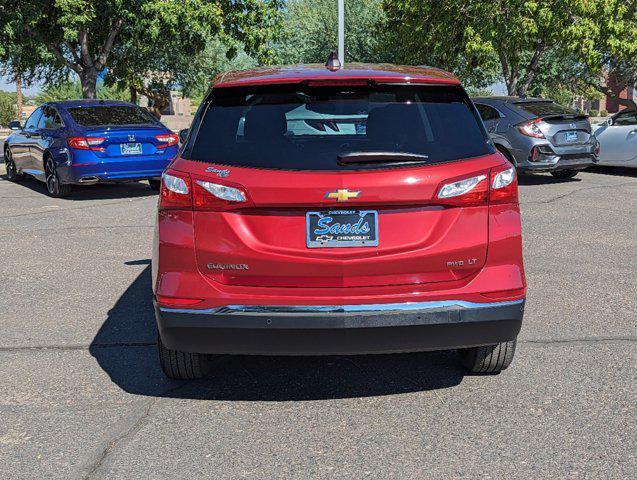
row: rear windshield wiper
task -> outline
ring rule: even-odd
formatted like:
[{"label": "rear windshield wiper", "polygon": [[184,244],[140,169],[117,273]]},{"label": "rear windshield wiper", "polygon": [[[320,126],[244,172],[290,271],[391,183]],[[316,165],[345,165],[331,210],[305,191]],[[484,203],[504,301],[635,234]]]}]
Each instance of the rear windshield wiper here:
[{"label": "rear windshield wiper", "polygon": [[344,154],[338,155],[338,163],[342,165],[357,164],[391,163],[422,163],[427,162],[429,157],[421,154],[400,152],[350,152]]}]

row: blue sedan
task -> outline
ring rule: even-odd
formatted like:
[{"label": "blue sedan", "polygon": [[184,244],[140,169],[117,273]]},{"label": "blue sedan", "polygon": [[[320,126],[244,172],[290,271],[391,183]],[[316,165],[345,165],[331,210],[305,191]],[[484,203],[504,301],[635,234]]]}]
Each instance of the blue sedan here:
[{"label": "blue sedan", "polygon": [[37,108],[22,127],[17,121],[9,125],[14,131],[5,142],[4,153],[7,178],[12,181],[18,181],[26,174],[45,182],[50,195],[54,197],[68,196],[74,184],[93,184],[101,182],[115,182],[147,180],[153,189],[159,189],[161,173],[177,154],[179,138],[146,110],[128,102],[103,100],[79,100],[46,103]]}]

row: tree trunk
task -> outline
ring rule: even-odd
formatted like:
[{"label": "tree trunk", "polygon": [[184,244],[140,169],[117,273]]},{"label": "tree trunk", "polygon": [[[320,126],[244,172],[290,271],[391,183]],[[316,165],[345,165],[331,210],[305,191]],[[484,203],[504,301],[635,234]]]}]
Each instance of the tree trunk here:
[{"label": "tree trunk", "polygon": [[138,96],[137,91],[134,87],[130,86],[129,89],[131,102],[135,104],[139,103],[138,102]]},{"label": "tree trunk", "polygon": [[89,68],[85,67],[85,70],[79,74],[80,78],[81,85],[83,97],[85,99],[95,99],[97,96],[96,88],[97,90],[97,77],[99,72],[93,68]]},{"label": "tree trunk", "polygon": [[17,117],[18,121],[22,121],[23,104],[22,85],[21,76],[21,72],[18,72],[15,77],[16,87],[16,103]]}]

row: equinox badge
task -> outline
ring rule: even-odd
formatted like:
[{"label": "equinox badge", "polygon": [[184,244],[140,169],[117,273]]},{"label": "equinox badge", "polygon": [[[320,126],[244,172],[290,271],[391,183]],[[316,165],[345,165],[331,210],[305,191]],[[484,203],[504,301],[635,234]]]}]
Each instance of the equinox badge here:
[{"label": "equinox badge", "polygon": [[361,192],[359,191],[350,191],[347,189],[339,189],[334,192],[330,192],[326,193],[325,198],[328,199],[335,199],[339,202],[344,202],[349,200],[353,198],[357,198]]}]

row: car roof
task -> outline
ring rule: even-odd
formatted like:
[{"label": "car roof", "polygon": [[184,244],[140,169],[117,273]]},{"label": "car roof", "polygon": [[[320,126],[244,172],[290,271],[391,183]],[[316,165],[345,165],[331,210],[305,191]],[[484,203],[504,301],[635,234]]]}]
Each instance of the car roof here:
[{"label": "car roof", "polygon": [[373,64],[351,63],[342,68],[332,71],[322,64],[312,64],[289,66],[280,66],[266,67],[248,70],[232,71],[221,74],[213,79],[211,86],[215,88],[256,85],[281,84],[292,84],[307,81],[332,81],[371,80],[384,83],[404,83],[460,85],[460,81],[452,74],[436,68],[424,66],[419,67],[384,64]]},{"label": "car roof", "polygon": [[487,101],[492,100],[499,101],[505,103],[514,103],[537,102],[553,102],[553,100],[544,98],[534,97],[507,96],[482,96],[480,97],[473,97],[472,100],[475,101]]},{"label": "car roof", "polygon": [[45,103],[48,105],[60,107],[65,108],[82,107],[97,106],[137,106],[129,102],[118,100],[85,99],[79,100],[69,100],[49,102]]}]

